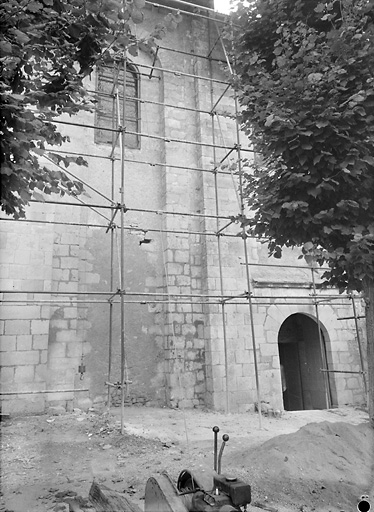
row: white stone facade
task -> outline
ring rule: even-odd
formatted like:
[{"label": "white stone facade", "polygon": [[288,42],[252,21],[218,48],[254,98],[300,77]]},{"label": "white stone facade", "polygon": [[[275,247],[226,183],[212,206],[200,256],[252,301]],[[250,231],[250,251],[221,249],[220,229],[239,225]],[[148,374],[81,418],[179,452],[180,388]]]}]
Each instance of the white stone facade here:
[{"label": "white stone facade", "polygon": [[[26,222],[2,221],[1,273],[3,302],[1,313],[1,383],[3,412],[40,412],[55,405],[84,407],[107,400],[109,346],[111,342],[111,383],[119,382],[121,325],[125,336],[126,370],[130,382],[126,401],[189,407],[204,406],[231,412],[250,411],[257,400],[253,345],[256,349],[260,398],[276,410],[284,407],[280,366],[280,330],[289,317],[320,319],[329,370],[359,372],[361,368],[354,319],[338,320],[352,315],[351,301],[334,290],[325,291],[326,301],[319,303],[318,312],[312,300],[311,272],[296,251],[287,251],[281,261],[268,260],[265,246],[254,239],[242,240],[238,224],[230,224],[229,217],[239,214],[237,175],[213,171],[230,152],[227,162],[236,157],[236,151],[228,151],[238,143],[235,120],[226,113],[234,113],[233,95],[219,61],[224,57],[219,43],[209,52],[217,38],[217,24],[185,13],[177,29],[167,33],[156,56],[144,47],[137,57],[128,56],[140,71],[141,148],[125,148],[123,161],[119,145],[112,153],[111,145],[94,143],[95,113],[83,113],[58,128],[72,139],[62,150],[85,157],[89,166],[67,168],[86,183],[84,195],[80,198],[89,208],[73,198],[46,197],[47,202],[30,206]],[[362,376],[358,373],[330,373],[330,393],[324,406],[364,403]],[[117,228],[108,230],[116,206],[120,201],[121,172],[124,180],[125,221],[123,263],[121,257],[120,211],[114,218]],[[168,13],[165,7],[152,7],[145,10],[145,20],[138,30],[140,38]],[[125,318],[122,324],[119,303],[121,272],[125,283]],[[359,320],[359,334],[365,354],[363,320]],[[93,73],[86,86],[94,92],[97,78]],[[252,156],[242,134],[243,156]],[[305,399],[300,408],[313,407],[313,399]],[[242,295],[252,291],[251,305]],[[245,243],[249,264],[249,281],[247,275]],[[78,366],[86,366],[82,381]],[[323,373],[318,370],[319,386],[324,380]],[[362,314],[362,304],[356,299],[357,310]],[[307,378],[313,396],[313,378]]]}]

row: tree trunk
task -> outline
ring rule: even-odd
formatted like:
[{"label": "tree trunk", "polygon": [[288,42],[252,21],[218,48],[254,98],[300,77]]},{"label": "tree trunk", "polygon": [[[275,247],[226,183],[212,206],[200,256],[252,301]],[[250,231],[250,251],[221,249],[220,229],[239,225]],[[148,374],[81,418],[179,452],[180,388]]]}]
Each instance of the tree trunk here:
[{"label": "tree trunk", "polygon": [[363,288],[366,305],[366,320],[367,342],[367,362],[368,380],[367,378],[368,386],[368,408],[370,424],[374,429],[374,280],[366,277],[363,281]]}]

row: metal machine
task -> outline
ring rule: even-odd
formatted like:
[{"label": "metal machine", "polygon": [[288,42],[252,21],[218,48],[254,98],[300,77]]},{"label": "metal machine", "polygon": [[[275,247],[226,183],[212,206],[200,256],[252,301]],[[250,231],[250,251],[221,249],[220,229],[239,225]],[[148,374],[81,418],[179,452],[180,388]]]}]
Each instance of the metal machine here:
[{"label": "metal machine", "polygon": [[146,485],[145,494],[145,512],[236,512],[245,511],[251,500],[251,486],[232,476],[221,475],[222,457],[225,446],[229,439],[227,434],[223,435],[220,450],[218,455],[218,437],[219,427],[215,426],[213,430],[214,434],[214,471],[194,470],[183,470],[179,476],[176,488],[166,472],[156,477],[149,478]]}]

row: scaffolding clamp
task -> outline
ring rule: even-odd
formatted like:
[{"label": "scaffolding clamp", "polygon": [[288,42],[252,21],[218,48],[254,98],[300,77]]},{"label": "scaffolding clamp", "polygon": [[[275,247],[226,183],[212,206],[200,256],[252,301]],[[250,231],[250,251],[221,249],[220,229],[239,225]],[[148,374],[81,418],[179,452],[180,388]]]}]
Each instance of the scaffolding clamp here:
[{"label": "scaffolding clamp", "polygon": [[155,52],[154,55],[154,57],[151,70],[149,75],[149,79],[151,79],[154,71],[154,67],[158,56],[159,48],[160,48],[158,44]]},{"label": "scaffolding clamp", "polygon": [[132,384],[132,381],[130,380],[124,380],[123,385],[122,385],[120,381],[118,381],[114,383],[106,381],[105,384],[106,385],[110,387],[114,387],[118,389],[121,389],[122,387],[126,387],[127,384]]},{"label": "scaffolding clamp", "polygon": [[129,209],[126,207],[125,203],[121,204],[122,203],[117,203],[116,210],[116,211],[121,210],[123,210],[124,214],[125,212],[126,214]]}]

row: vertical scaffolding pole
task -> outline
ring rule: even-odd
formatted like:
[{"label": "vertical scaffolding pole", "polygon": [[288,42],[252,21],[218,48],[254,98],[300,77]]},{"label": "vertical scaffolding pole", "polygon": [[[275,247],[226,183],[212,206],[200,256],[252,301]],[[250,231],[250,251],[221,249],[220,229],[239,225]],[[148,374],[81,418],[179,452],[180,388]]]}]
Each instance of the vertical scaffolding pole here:
[{"label": "vertical scaffolding pole", "polygon": [[[124,267],[125,249],[124,243],[125,223],[125,199],[124,195],[125,185],[125,125],[126,103],[126,78],[127,71],[126,66],[127,62],[126,55],[124,55],[123,64],[123,89],[122,94],[123,98],[122,113],[122,126],[119,122],[120,136],[121,168],[120,187],[120,224],[121,228],[120,239],[120,321],[121,363],[121,433],[124,434],[124,404],[127,393],[127,387],[128,381],[126,359],[125,334],[125,303],[124,299],[125,287]],[[120,107],[117,88],[118,115],[120,111]]]},{"label": "vertical scaffolding pole", "polygon": [[327,371],[321,372],[323,373],[324,385],[326,397],[327,404],[328,408],[332,408],[332,397],[331,392],[330,377],[328,369],[328,363],[326,350],[326,346],[322,337],[321,325],[320,321],[319,312],[318,302],[316,296],[316,292],[315,277],[314,273],[315,269],[312,265],[311,271],[313,291],[315,310],[317,324],[319,344],[321,353],[322,363],[323,369]]},{"label": "vertical scaffolding pole", "polygon": [[[259,428],[262,428],[261,397],[257,355],[256,338],[255,334],[252,295],[252,289],[249,271],[249,262],[247,242],[247,236],[244,225],[242,231],[243,245],[245,261],[245,268],[248,293],[248,303],[251,328],[251,334],[254,364],[258,410]],[[243,174],[240,139],[240,131],[238,121],[238,96],[236,91],[234,88],[235,127],[236,133],[236,150],[238,163],[239,185],[240,215],[244,216],[245,212],[243,193]],[[222,36],[217,27],[217,30],[228,67],[231,75],[234,74]]]},{"label": "vertical scaffolding pole", "polygon": [[[108,382],[111,383],[112,356],[113,340],[113,304],[112,299],[110,299],[109,306],[109,331],[108,336],[109,340],[108,355]],[[115,168],[115,163],[114,152],[118,137],[118,134],[113,131],[112,134],[111,167],[111,196],[112,204],[114,204],[115,188],[114,190]],[[114,234],[115,226],[112,224],[109,226],[110,230],[110,291],[112,291],[114,286]],[[116,128],[115,112],[116,104],[116,99],[113,93],[112,102],[112,130]],[[111,387],[108,385],[107,405],[109,410],[111,403]],[[118,75],[113,65],[113,87],[118,81]],[[112,216],[112,222],[113,220],[113,214]]]},{"label": "vertical scaffolding pole", "polygon": [[360,365],[362,374],[365,396],[365,398],[368,404],[368,390],[365,372],[363,352],[362,353],[361,339],[359,330],[357,313],[355,301],[355,297],[351,293],[350,297],[352,304],[353,311],[356,331],[358,347],[360,360]]},{"label": "vertical scaffolding pole", "polygon": [[[220,230],[219,211],[218,176],[216,167],[217,163],[216,142],[215,132],[214,113],[211,111],[211,124],[212,134],[213,154],[214,176],[215,206],[217,241],[220,289],[221,297],[224,293],[223,276],[222,261],[222,254]],[[227,337],[226,320],[225,305],[224,301],[221,301],[221,311],[223,334],[224,355],[225,377],[225,410],[226,414],[230,412],[229,389],[228,360],[228,350]],[[213,82],[210,82],[210,95],[211,109],[214,105],[214,87]],[[211,34],[210,20],[208,20],[208,40],[210,45]],[[212,78],[212,61],[209,57],[209,74]]]}]

